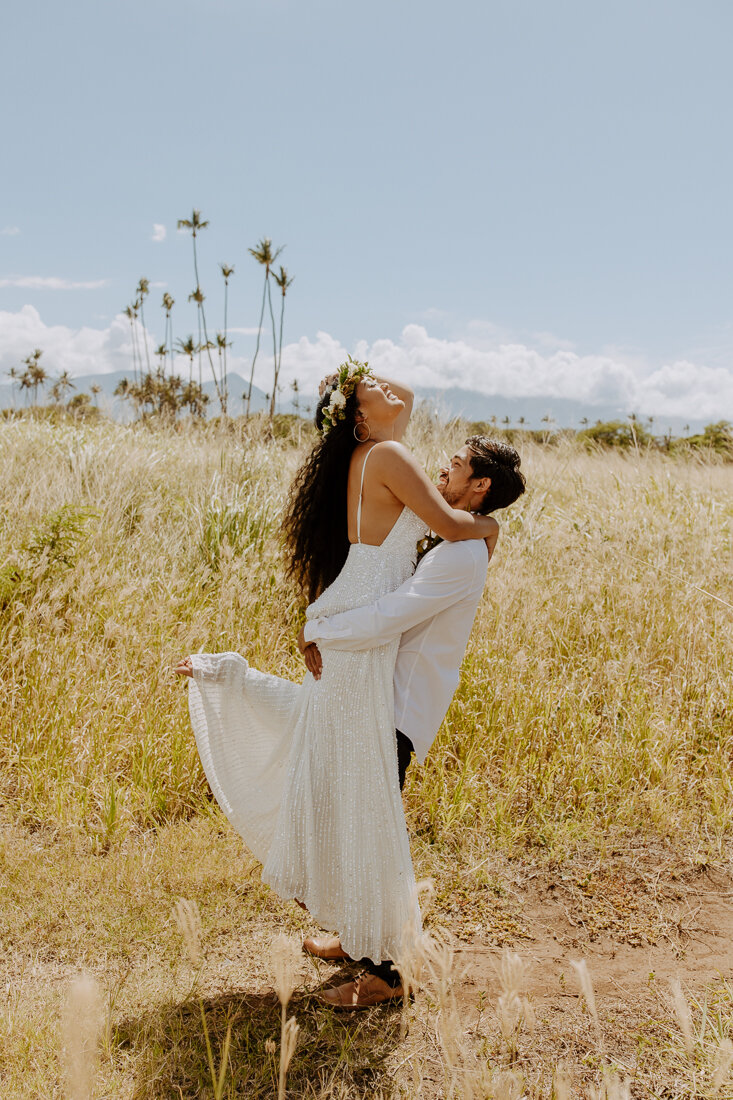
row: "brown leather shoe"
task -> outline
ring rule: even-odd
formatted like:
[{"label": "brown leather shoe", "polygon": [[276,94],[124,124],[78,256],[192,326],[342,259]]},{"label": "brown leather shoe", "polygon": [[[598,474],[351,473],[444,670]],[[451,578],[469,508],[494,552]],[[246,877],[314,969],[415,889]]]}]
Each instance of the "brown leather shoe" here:
[{"label": "brown leather shoe", "polygon": [[329,961],[339,961],[350,960],[350,956],[342,949],[339,937],[329,937],[322,939],[316,939],[312,937],[307,937],[303,942],[303,948],[304,952],[312,956]]},{"label": "brown leather shoe", "polygon": [[354,981],[324,990],[318,994],[318,998],[321,1002],[338,1010],[357,1010],[385,1003],[394,1002],[403,998],[404,994],[402,986],[391,987],[376,975],[363,975]]}]

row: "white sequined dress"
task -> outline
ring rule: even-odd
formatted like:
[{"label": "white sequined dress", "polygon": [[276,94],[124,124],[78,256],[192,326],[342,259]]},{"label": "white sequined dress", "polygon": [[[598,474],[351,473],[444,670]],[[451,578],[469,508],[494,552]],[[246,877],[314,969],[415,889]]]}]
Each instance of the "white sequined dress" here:
[{"label": "white sequined dress", "polygon": [[[414,878],[398,778],[394,717],[394,671],[398,641],[364,651],[323,650],[323,674],[318,682],[308,674],[301,685],[253,670],[242,656],[234,653],[194,655],[189,694],[190,714],[202,763],[211,788],[228,819],[263,865],[263,879],[284,899],[299,898],[322,927],[338,932],[344,949],[355,959],[367,957],[375,961],[399,957],[405,926],[420,926]],[[307,617],[327,616],[370,603],[401,585],[415,569],[416,542],[425,535],[425,524],[406,507],[381,545],[352,544],[340,575],[307,610]]]}]

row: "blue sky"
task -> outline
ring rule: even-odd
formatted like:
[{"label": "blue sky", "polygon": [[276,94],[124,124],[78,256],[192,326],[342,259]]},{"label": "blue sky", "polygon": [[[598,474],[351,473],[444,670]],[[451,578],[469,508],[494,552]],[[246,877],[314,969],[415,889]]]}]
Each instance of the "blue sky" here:
[{"label": "blue sky", "polygon": [[[128,353],[123,326],[114,320],[143,274],[154,283],[148,309],[151,339],[163,336],[158,303],[164,288],[174,293],[176,334],[192,332],[190,239],[175,232],[175,221],[197,206],[212,223],[201,239],[201,278],[214,328],[222,313],[218,261],[235,263],[229,319],[235,328],[250,329],[257,321],[260,272],[245,250],[265,234],[286,247],[282,260],[295,277],[286,313],[287,371],[309,381],[347,350],[369,352],[418,381],[512,388],[515,369],[520,392],[581,392],[590,402],[609,396],[669,412],[708,391],[706,409],[733,417],[733,243],[730,49],[733,9],[726,0],[613,0],[547,0],[341,3],[297,0],[151,0],[118,4],[70,0],[62,5],[16,0],[4,16],[2,58],[4,162],[0,224],[0,369],[6,370],[35,343],[46,348],[50,369],[119,369]],[[235,333],[234,359],[245,369],[253,337]],[[153,241],[154,225],[165,226],[165,240]]]}]

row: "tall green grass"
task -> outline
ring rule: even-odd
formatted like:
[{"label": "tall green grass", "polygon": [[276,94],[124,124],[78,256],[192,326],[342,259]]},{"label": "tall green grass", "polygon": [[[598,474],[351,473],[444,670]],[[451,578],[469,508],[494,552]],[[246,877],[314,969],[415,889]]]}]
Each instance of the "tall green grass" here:
[{"label": "tall green grass", "polygon": [[[733,470],[721,462],[648,453],[585,452],[568,441],[555,446],[520,445],[529,491],[507,514],[453,706],[424,772],[413,771],[406,796],[414,836],[472,854],[491,843],[553,847],[578,837],[600,839],[615,828],[694,834],[714,843],[731,825],[733,614],[732,570]],[[209,800],[189,728],[184,694],[169,672],[174,659],[193,650],[237,649],[263,670],[299,678],[303,671],[294,643],[303,603],[285,579],[278,533],[284,496],[311,436],[282,429],[277,438],[257,419],[223,434],[215,425],[177,431],[100,423],[68,425],[21,419],[0,424],[0,651],[0,790],[7,808],[19,821],[77,824],[104,845],[113,834],[193,814]],[[431,470],[465,438],[466,428],[417,416],[409,442]]]}]

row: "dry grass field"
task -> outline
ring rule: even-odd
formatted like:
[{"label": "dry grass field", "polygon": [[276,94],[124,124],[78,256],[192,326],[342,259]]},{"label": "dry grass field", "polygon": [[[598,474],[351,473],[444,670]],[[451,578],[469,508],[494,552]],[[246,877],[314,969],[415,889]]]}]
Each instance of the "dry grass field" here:
[{"label": "dry grass field", "polygon": [[[288,1097],[623,1098],[733,1097],[733,863],[731,859],[733,724],[733,467],[711,457],[585,450],[569,439],[551,445],[519,444],[530,491],[506,515],[458,693],[426,767],[409,772],[405,803],[418,878],[433,880],[424,986],[411,1005],[343,1018],[318,1005],[311,992],[342,972],[297,956],[288,1013],[300,1026],[287,1080]],[[0,724],[0,920],[3,953],[0,1084],[2,1098],[95,1097],[113,1100],[277,1096],[282,1014],[272,981],[289,961],[277,933],[297,939],[311,929],[307,915],[262,887],[256,865],[210,800],[189,729],[185,693],[169,671],[176,658],[194,650],[238,649],[262,670],[302,677],[295,640],[303,606],[283,577],[277,526],[284,496],[309,436],[291,423],[273,440],[264,423],[171,430],[19,419],[0,424]],[[466,425],[441,425],[417,415],[408,443],[431,470],[466,437]],[[181,897],[192,903],[188,942],[173,915]],[[98,1034],[98,1065],[82,1050],[86,1031]],[[97,989],[71,986],[81,971],[95,977]]]}]

